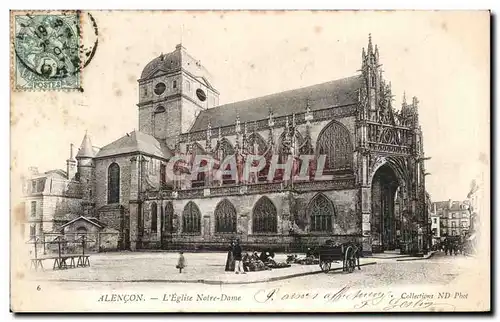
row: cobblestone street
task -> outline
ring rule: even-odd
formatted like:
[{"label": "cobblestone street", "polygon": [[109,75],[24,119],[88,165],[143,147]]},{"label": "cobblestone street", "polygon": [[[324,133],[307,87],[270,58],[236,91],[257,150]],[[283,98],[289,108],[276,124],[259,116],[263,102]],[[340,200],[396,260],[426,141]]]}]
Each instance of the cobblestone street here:
[{"label": "cobblestone street", "polygon": [[[318,265],[302,265],[294,264],[290,267],[254,272],[238,275],[231,272],[225,272],[226,253],[184,253],[187,261],[187,266],[181,274],[175,267],[178,257],[178,253],[162,252],[141,252],[135,253],[127,252],[125,253],[103,253],[91,255],[91,267],[60,270],[52,270],[50,259],[45,261],[45,270],[33,273],[32,278],[38,280],[77,282],[81,281],[106,283],[107,282],[173,282],[177,281],[187,283],[205,282],[210,284],[223,283],[249,283],[262,282],[274,279],[290,278],[294,276],[321,272]],[[286,262],[286,254],[276,254],[275,261],[280,262]],[[362,258],[360,264],[374,264],[375,260]],[[338,263],[332,263],[332,269],[341,268],[342,264]]]},{"label": "cobblestone street", "polygon": [[[181,275],[175,267],[177,258],[177,253],[102,253],[91,256],[91,268],[80,268],[54,271],[48,266],[45,271],[34,273],[30,278],[40,281],[48,280],[65,288],[86,288],[88,283],[98,288],[102,287],[106,288],[114,284],[126,285],[126,282],[133,282],[137,285],[152,283],[199,282],[210,281],[234,284],[254,283],[271,279],[281,280],[268,282],[267,285],[296,285],[305,284],[311,287],[317,287],[336,286],[347,283],[357,286],[366,287],[377,287],[387,285],[435,284],[447,284],[462,273],[474,262],[474,258],[459,256],[446,256],[442,253],[438,253],[430,259],[406,261],[401,261],[394,259],[361,258],[361,264],[370,264],[357,269],[351,274],[346,274],[339,270],[333,269],[342,267],[340,263],[332,264],[332,269],[329,273],[319,273],[319,265],[293,265],[289,268],[275,269],[270,271],[250,272],[245,275],[236,275],[231,272],[224,272],[226,253],[191,253],[185,254],[188,266]],[[284,254],[276,254],[276,261],[284,261],[286,257]],[[287,279],[287,275],[300,276]]]},{"label": "cobblestone street", "polygon": [[[339,271],[340,264],[334,264],[329,274],[321,272],[318,265],[292,265],[292,267],[237,275],[231,272],[224,272],[225,253],[185,253],[188,265],[185,273],[179,274],[175,268],[177,253],[113,253],[93,255],[91,259],[91,267],[54,271],[49,267],[44,271],[24,278],[19,287],[32,291],[29,301],[36,306],[46,293],[63,295],[51,298],[51,307],[57,308],[64,304],[67,310],[71,310],[64,298],[69,296],[85,300],[76,303],[70,302],[76,308],[87,307],[93,311],[102,309],[107,311],[152,310],[158,311],[173,310],[190,310],[212,311],[216,302],[228,301],[229,309],[244,310],[251,304],[266,311],[274,300],[280,301],[282,309],[297,309],[294,305],[301,305],[300,310],[324,310],[325,300],[335,310],[343,310],[358,304],[344,298],[330,302],[328,297],[348,289],[352,298],[354,292],[366,292],[370,294],[385,294],[388,305],[389,296],[399,296],[404,293],[418,295],[424,290],[428,296],[436,296],[440,292],[458,293],[464,288],[456,287],[472,280],[481,281],[483,286],[478,286],[479,292],[487,291],[489,276],[477,276],[477,270],[470,269],[478,265],[475,257],[446,256],[442,253],[437,253],[429,259],[363,258],[361,269],[350,274]],[[285,254],[276,254],[276,260],[285,260]],[[462,304],[467,302],[453,302],[451,310]],[[414,299],[412,305],[423,304]],[[213,300],[199,300],[206,297],[213,297]],[[299,299],[311,302],[293,302]],[[311,299],[311,294],[316,294],[317,298]],[[149,306],[140,305],[145,301]],[[45,305],[41,309],[50,309]]]}]

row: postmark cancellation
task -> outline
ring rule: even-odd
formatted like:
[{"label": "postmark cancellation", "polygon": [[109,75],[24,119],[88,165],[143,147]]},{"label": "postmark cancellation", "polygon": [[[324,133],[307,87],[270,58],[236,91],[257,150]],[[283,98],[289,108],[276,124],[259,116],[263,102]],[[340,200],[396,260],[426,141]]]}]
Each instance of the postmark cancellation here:
[{"label": "postmark cancellation", "polygon": [[90,62],[97,46],[97,29],[94,20],[94,42],[89,46],[85,46],[84,30],[82,27],[87,19],[80,11],[12,11],[11,16],[11,28],[12,56],[11,65],[12,85],[15,90],[40,91],[67,90],[82,90],[81,73],[82,69]]}]

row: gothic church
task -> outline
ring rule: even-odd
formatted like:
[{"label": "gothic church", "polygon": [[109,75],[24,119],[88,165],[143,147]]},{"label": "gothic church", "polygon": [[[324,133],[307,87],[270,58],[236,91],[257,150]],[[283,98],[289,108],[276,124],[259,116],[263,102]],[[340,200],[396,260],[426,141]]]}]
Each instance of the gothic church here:
[{"label": "gothic church", "polygon": [[[289,250],[321,244],[328,240],[344,241],[355,240],[362,241],[364,251],[369,253],[398,248],[400,243],[411,240],[418,229],[427,222],[424,214],[425,200],[422,132],[418,121],[418,100],[414,97],[409,104],[404,98],[400,110],[394,109],[390,83],[383,79],[378,47],[373,45],[370,36],[367,48],[362,50],[360,74],[312,86],[219,106],[219,94],[206,69],[179,44],[174,51],[155,58],[146,65],[140,76],[138,99],[139,131],[134,131],[99,149],[93,148],[90,137],[86,134],[75,158],[71,155],[67,162],[67,172],[61,171],[79,199],[73,218],[64,218],[52,226],[45,225],[42,230],[58,230],[60,226],[77,217],[90,218],[119,232],[118,249],[226,249],[230,238],[239,238],[246,249],[273,248],[277,250]],[[227,177],[217,182],[202,173],[189,182],[170,182],[167,178],[166,164],[171,157],[180,154],[210,155],[219,160],[229,155],[279,155],[280,159],[299,154],[326,155],[324,174],[332,175],[332,180],[295,182],[278,177],[271,183],[265,181],[268,169],[264,168],[253,183],[236,182]]]}]

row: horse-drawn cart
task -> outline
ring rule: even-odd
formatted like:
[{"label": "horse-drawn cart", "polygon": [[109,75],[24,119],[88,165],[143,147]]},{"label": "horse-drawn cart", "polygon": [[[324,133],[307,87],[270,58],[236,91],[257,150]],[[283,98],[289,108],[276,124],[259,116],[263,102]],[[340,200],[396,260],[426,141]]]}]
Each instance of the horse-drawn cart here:
[{"label": "horse-drawn cart", "polygon": [[360,246],[354,243],[335,244],[331,244],[327,243],[317,249],[319,256],[319,265],[322,271],[326,273],[331,269],[331,262],[337,262],[342,261],[343,265],[343,271],[350,273],[352,273],[357,265],[360,270],[359,259],[361,250]]}]

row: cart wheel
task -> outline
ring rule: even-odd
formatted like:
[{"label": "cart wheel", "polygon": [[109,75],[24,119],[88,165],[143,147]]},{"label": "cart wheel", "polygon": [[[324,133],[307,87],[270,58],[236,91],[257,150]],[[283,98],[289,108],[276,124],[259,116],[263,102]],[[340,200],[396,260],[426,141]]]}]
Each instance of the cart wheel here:
[{"label": "cart wheel", "polygon": [[321,261],[320,263],[320,267],[322,271],[326,273],[330,270],[331,264],[330,262],[325,261]]},{"label": "cart wheel", "polygon": [[355,260],[354,258],[350,258],[352,259],[348,260],[348,268],[347,268],[349,273],[352,273],[354,271],[355,267]]}]

